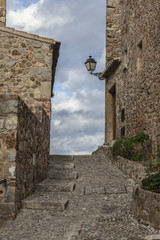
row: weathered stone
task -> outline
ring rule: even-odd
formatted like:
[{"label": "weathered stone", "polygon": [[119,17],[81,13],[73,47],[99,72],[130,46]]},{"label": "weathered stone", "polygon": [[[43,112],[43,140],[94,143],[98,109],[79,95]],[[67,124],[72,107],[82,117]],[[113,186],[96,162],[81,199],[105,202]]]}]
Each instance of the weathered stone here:
[{"label": "weathered stone", "polygon": [[[81,177],[75,181],[77,186],[74,192],[58,192],[60,188],[57,188],[57,193],[51,186],[57,181],[60,185],[68,182],[56,180],[50,182],[48,179],[38,185],[43,185],[43,187],[30,196],[26,198],[22,201],[23,209],[14,221],[10,222],[0,229],[0,236],[5,239],[8,235],[15,239],[23,238],[42,239],[49,240],[47,239],[65,240],[78,239],[87,240],[91,239],[102,240],[140,240],[144,239],[151,240],[150,236],[154,239],[153,234],[158,237],[158,231],[137,221],[133,216],[130,211],[132,191],[119,192],[122,186],[126,189],[132,189],[134,182],[127,179],[117,167],[113,165],[106,155],[99,154],[95,156],[74,156],[74,160],[75,166]],[[101,191],[90,191],[88,195],[84,195],[84,188],[95,190],[107,188],[107,192]],[[45,185],[48,189],[48,184],[50,184],[49,192],[45,190]],[[68,203],[69,198],[69,203],[68,208],[66,208]]]},{"label": "weathered stone", "polygon": [[7,134],[8,135],[4,137],[4,142],[5,148],[11,149],[9,148],[15,148],[16,147],[17,139],[16,140],[17,136],[17,134],[16,136],[17,132],[10,132]]},{"label": "weathered stone", "polygon": [[49,82],[42,82],[42,97],[45,98],[50,98],[51,96],[51,83]]},{"label": "weathered stone", "polygon": [[10,165],[8,168],[9,176],[14,177],[16,176],[16,169],[15,165]]},{"label": "weathered stone", "polygon": [[6,198],[6,202],[11,203],[11,202],[15,202],[16,201],[15,196],[15,188],[13,188],[9,187],[7,190]]},{"label": "weathered stone", "polygon": [[0,113],[2,114],[17,113],[18,110],[17,107],[18,102],[15,100],[10,100],[8,101],[0,102]]},{"label": "weathered stone", "polygon": [[[160,29],[159,26],[159,19],[157,15],[159,11],[159,0],[152,1],[152,0],[138,2],[138,0],[133,1],[121,0],[111,0],[107,2],[107,16],[106,53],[106,69],[104,73],[106,80],[106,131],[105,143],[109,144],[124,133],[127,136],[133,136],[141,132],[144,132],[148,134],[152,142],[151,147],[147,152],[148,159],[152,164],[152,155],[159,144],[160,128],[156,123],[160,122],[160,107],[159,70],[160,49],[159,40]],[[125,110],[125,119],[122,121],[122,111]],[[119,64],[115,64],[118,58]]]},{"label": "weathered stone", "polygon": [[[136,217],[143,219],[143,221],[147,224],[149,224],[156,229],[160,229],[160,212],[158,209],[158,205],[160,202],[160,195],[156,193],[154,193],[140,189],[141,188],[135,188],[133,192],[132,209],[132,210]],[[146,206],[147,204],[147,208]]]},{"label": "weathered stone", "polygon": [[12,152],[8,152],[8,161],[11,162],[15,162],[16,160],[16,153],[17,155],[16,151]]},{"label": "weathered stone", "polygon": [[37,67],[42,67],[46,64],[39,62],[38,62],[34,65]]},{"label": "weathered stone", "polygon": [[4,119],[0,119],[0,129],[3,129],[4,125]]},{"label": "weathered stone", "polygon": [[0,59],[3,59],[4,58],[4,54],[2,53],[0,53]]},{"label": "weathered stone", "polygon": [[[53,39],[42,38],[37,35],[27,33],[6,27],[6,0],[0,0],[0,32],[0,67],[1,71],[0,78],[0,162],[0,180],[6,178],[7,180],[7,189],[4,183],[2,194],[0,192],[0,210],[3,209],[0,213],[0,217],[10,218],[15,216],[20,205],[21,200],[33,193],[36,184],[46,178],[48,166],[49,152],[50,121],[49,119],[51,112],[50,106],[51,86],[53,87],[55,70],[58,58],[59,44]],[[50,47],[51,43],[55,46],[53,51]],[[46,82],[42,86],[42,80]]]},{"label": "weathered stone", "polygon": [[21,55],[20,51],[17,50],[13,50],[12,53],[13,56]]},{"label": "weathered stone", "polygon": [[5,159],[5,153],[2,151],[0,151],[0,160],[2,163]]},{"label": "weathered stone", "polygon": [[10,129],[15,130],[17,127],[18,120],[17,116],[13,116],[13,117],[8,118],[5,123],[5,126],[7,130],[12,130]]},{"label": "weathered stone", "polygon": [[[2,77],[5,79],[8,93],[15,93],[21,96],[30,108],[32,107],[33,111],[37,114],[37,118],[42,115],[36,110],[39,105],[43,106],[50,118],[50,109],[43,105],[43,102],[38,102],[34,101],[34,98],[39,98],[43,95],[50,99],[51,93],[51,88],[50,92],[45,86],[41,87],[42,81],[46,81],[50,82],[49,89],[53,85],[52,81],[54,76],[52,76],[55,72],[52,67],[54,65],[55,67],[57,63],[58,51],[58,45],[54,52],[51,50],[50,52],[50,46],[52,42],[52,39],[48,40],[43,39],[41,42],[41,38],[35,35],[25,33],[18,31],[12,29],[6,28],[6,31],[0,31],[1,35],[0,50],[0,59],[4,61],[0,63],[0,68],[3,69],[1,78]],[[6,90],[2,87],[0,90],[0,94],[5,94]],[[52,61],[54,53],[56,56],[54,64]],[[38,88],[37,89],[34,94],[34,88]],[[29,89],[24,92],[23,89]],[[46,91],[43,94],[42,90]],[[5,41],[1,40],[5,38]],[[10,56],[10,58],[7,57]]]}]

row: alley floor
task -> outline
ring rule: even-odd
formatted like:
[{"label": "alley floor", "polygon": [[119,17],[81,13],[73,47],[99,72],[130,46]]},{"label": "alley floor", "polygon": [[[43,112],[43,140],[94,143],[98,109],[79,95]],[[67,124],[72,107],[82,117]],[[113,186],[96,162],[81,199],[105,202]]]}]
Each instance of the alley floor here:
[{"label": "alley floor", "polygon": [[[94,155],[92,156],[73,156],[74,169],[78,174],[78,178],[70,182],[76,183],[75,190],[70,192],[62,192],[58,194],[59,198],[63,199],[67,198],[69,201],[68,205],[64,211],[58,211],[46,207],[53,199],[57,197],[57,192],[47,191],[39,191],[35,197],[39,201],[37,196],[42,197],[46,203],[42,209],[26,208],[22,208],[16,219],[13,221],[8,221],[4,226],[0,228],[0,240],[81,240],[146,240],[160,239],[159,232],[138,222],[132,215],[130,212],[132,189],[134,185],[133,180],[129,179],[118,170],[105,155]],[[33,201],[34,195],[31,197]]]}]

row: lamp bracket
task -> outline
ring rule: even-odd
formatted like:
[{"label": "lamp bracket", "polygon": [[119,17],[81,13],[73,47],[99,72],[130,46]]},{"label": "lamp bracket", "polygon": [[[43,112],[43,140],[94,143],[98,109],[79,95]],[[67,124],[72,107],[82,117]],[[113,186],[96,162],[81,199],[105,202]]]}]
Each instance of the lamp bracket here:
[{"label": "lamp bracket", "polygon": [[101,77],[102,72],[100,73],[96,73],[90,72],[90,74],[98,77],[100,81],[101,80],[105,80],[105,78]]}]

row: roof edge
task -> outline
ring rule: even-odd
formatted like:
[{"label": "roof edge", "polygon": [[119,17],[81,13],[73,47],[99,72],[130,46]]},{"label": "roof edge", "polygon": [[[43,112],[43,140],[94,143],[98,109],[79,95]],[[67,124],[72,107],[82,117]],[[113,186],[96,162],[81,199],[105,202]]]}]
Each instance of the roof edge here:
[{"label": "roof edge", "polygon": [[62,43],[58,41],[53,40],[55,39],[50,38],[40,37],[40,36],[35,34],[29,33],[19,30],[13,29],[15,28],[5,27],[0,27],[0,31],[6,32],[11,34],[27,38],[43,42],[48,43],[53,43],[59,45]]},{"label": "roof edge", "polygon": [[102,74],[101,73],[101,77],[108,79],[110,76],[117,68],[120,64],[121,63],[121,59],[117,58],[119,59],[113,59],[109,64]]}]

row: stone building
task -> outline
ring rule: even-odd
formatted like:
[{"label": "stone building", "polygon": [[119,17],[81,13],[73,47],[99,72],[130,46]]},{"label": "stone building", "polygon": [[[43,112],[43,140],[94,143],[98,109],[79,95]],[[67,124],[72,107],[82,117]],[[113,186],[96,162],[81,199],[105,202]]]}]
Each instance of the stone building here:
[{"label": "stone building", "polygon": [[36,183],[46,178],[49,155],[50,131],[51,99],[54,82],[55,72],[59,54],[60,43],[52,39],[45,38],[6,27],[6,0],[0,0],[0,217],[14,217],[20,206],[21,200],[33,192]]},{"label": "stone building", "polygon": [[121,135],[132,136],[141,132],[148,133],[152,142],[152,150],[154,153],[159,145],[160,147],[160,63],[160,0],[129,0],[107,0],[107,16],[106,53],[106,69],[103,74],[106,79],[106,137],[105,142],[108,144]]}]

